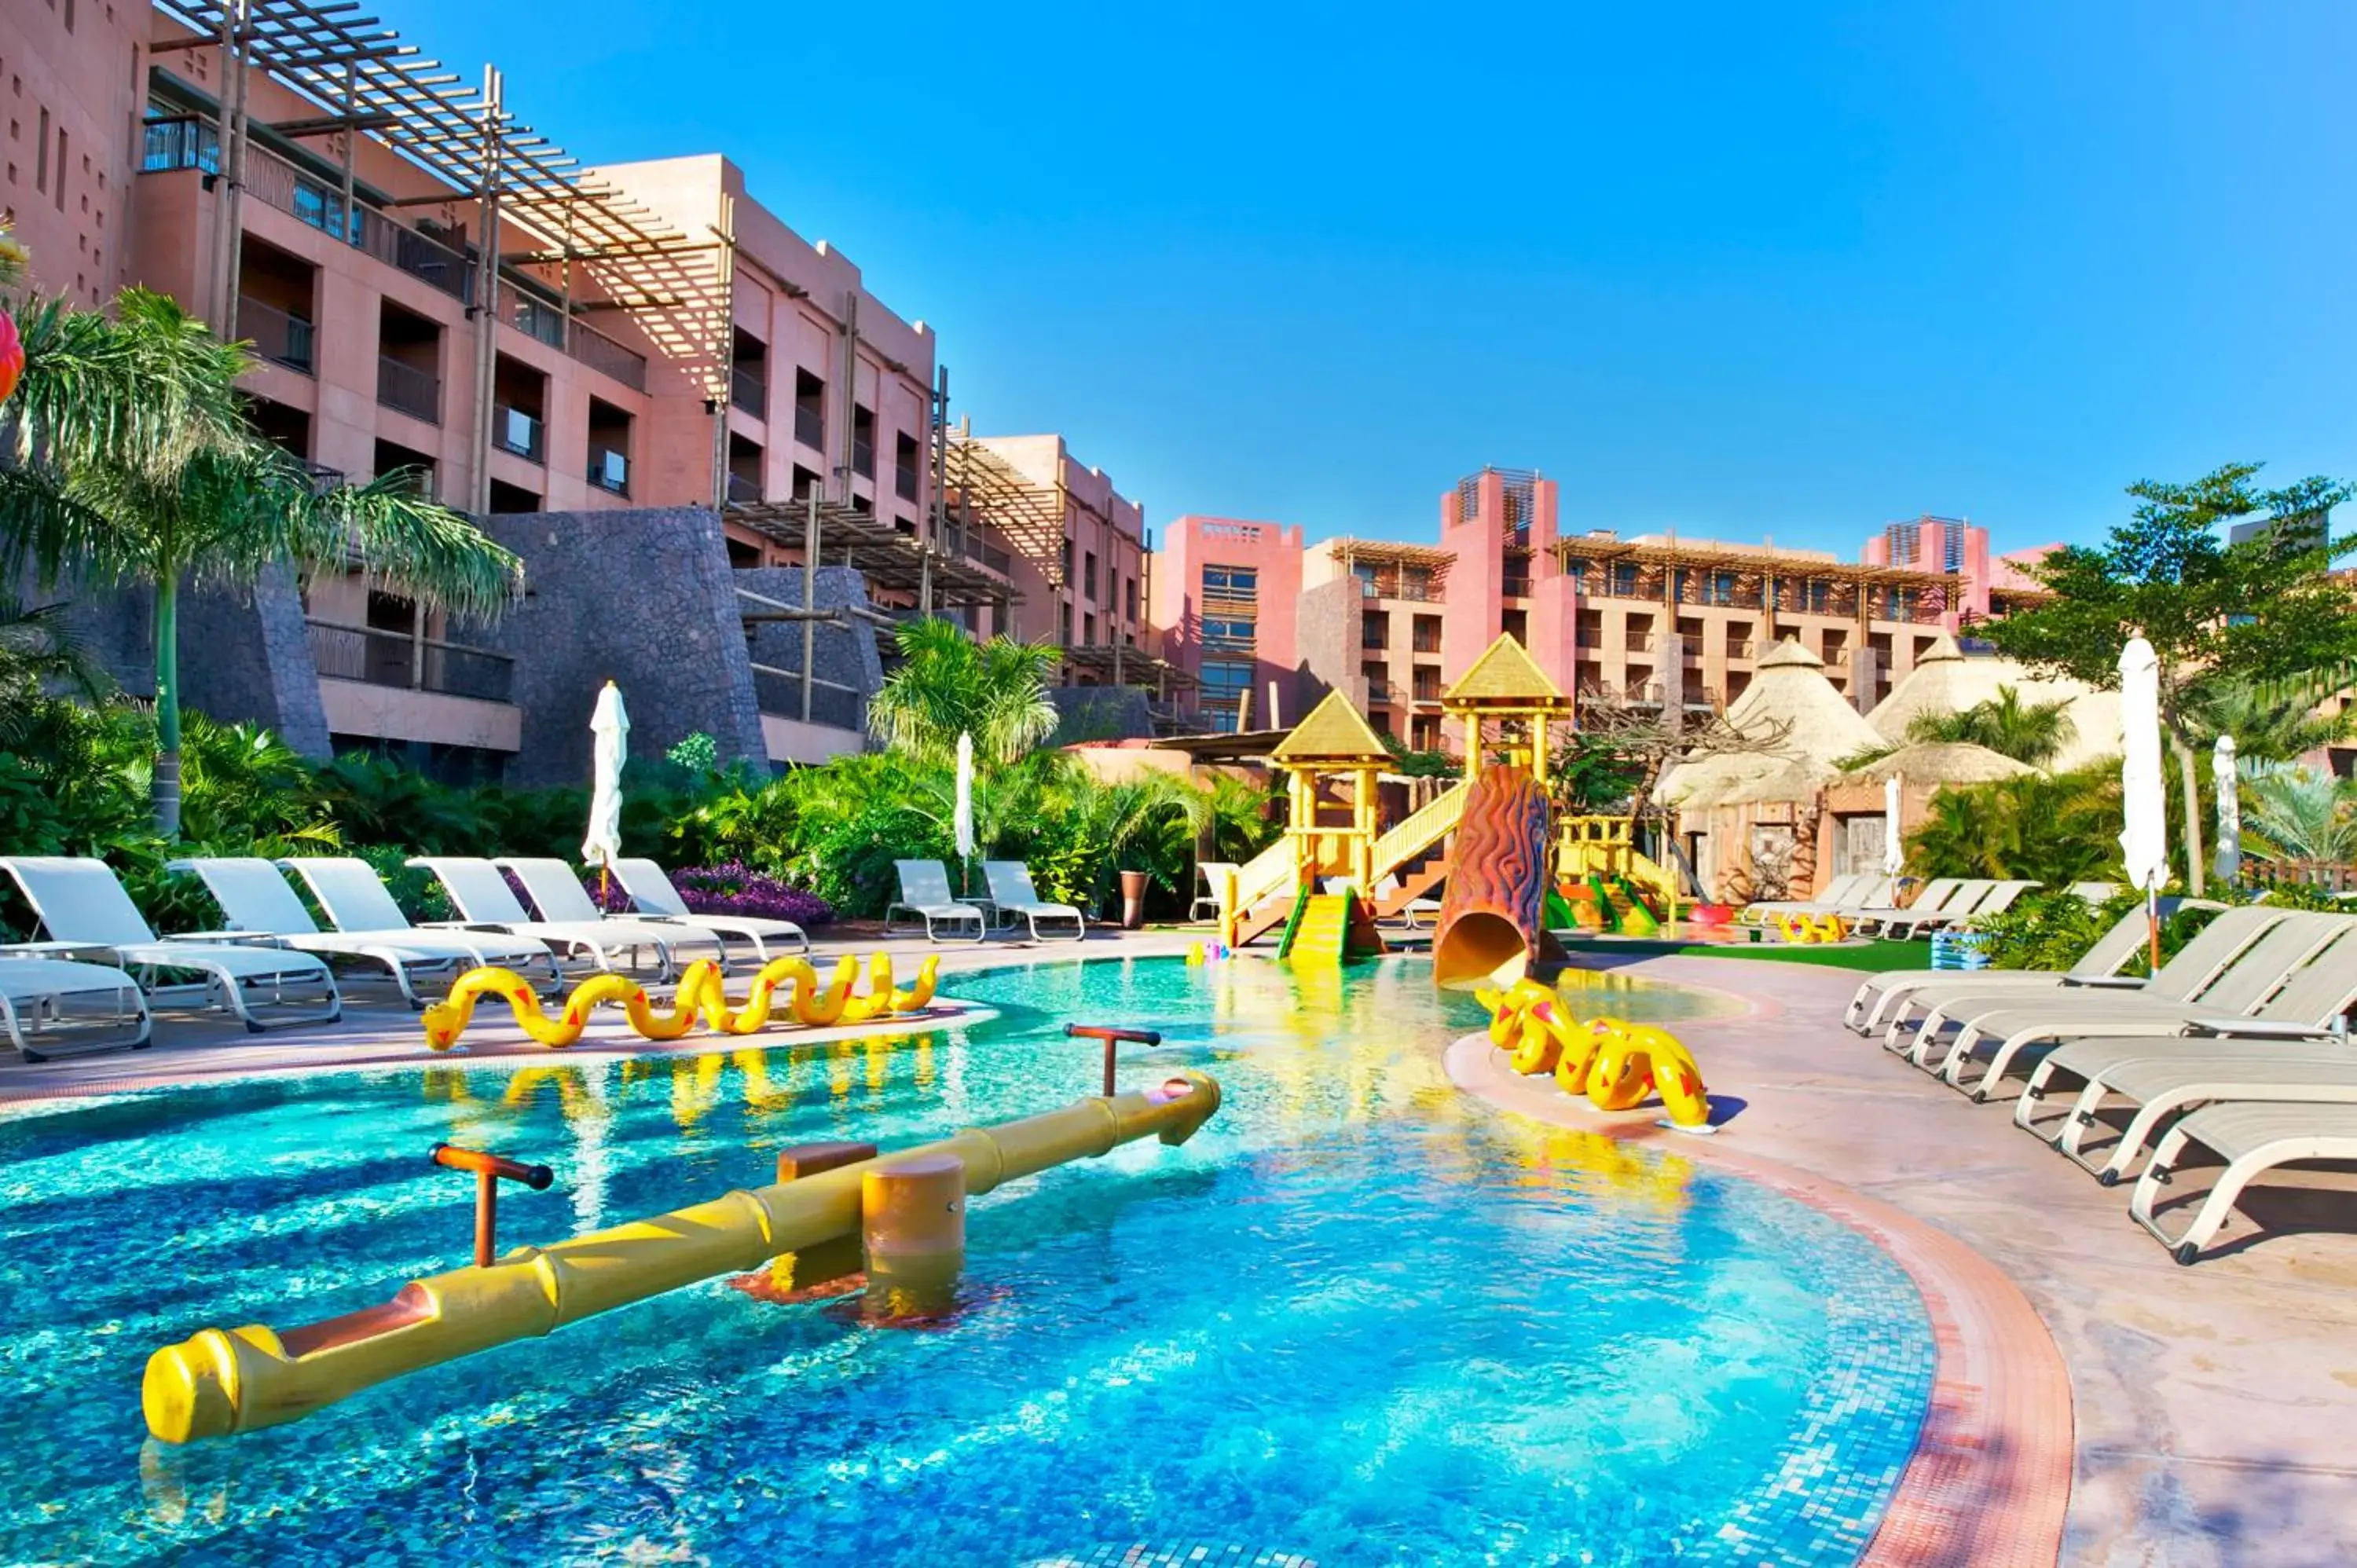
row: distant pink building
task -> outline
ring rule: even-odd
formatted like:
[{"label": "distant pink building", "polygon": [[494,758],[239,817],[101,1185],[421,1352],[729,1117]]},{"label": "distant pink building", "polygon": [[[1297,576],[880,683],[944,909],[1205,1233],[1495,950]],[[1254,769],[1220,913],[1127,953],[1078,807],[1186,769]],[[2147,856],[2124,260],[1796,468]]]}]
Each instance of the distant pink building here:
[{"label": "distant pink building", "polygon": [[1233,730],[1242,717],[1253,727],[1269,725],[1271,684],[1276,691],[1277,723],[1297,719],[1304,709],[1299,683],[1303,669],[1297,639],[1297,618],[1302,590],[1304,551],[1301,529],[1265,522],[1185,514],[1167,524],[1150,572],[1150,622],[1159,638],[1162,657],[1201,680],[1199,700],[1204,725],[1212,730]]},{"label": "distant pink building", "polygon": [[1533,472],[1485,467],[1442,496],[1437,545],[1339,537],[1304,547],[1297,528],[1189,517],[1173,524],[1154,564],[1152,604],[1168,657],[1204,678],[1204,721],[1214,729],[1233,725],[1241,691],[1253,687],[1252,725],[1269,722],[1269,682],[1276,681],[1281,719],[1297,715],[1327,690],[1343,690],[1382,731],[1418,749],[1453,749],[1462,743],[1440,713],[1439,696],[1501,632],[1513,634],[1567,692],[1721,708],[1747,689],[1760,657],[1790,638],[1825,661],[1828,675],[1863,712],[1880,700],[1942,633],[2002,613],[2037,587],[2023,569],[2043,551],[1992,557],[1984,528],[1934,516],[1886,526],[1850,564],[1827,552],[1596,530],[1566,535],[1559,525],[1557,484]]}]

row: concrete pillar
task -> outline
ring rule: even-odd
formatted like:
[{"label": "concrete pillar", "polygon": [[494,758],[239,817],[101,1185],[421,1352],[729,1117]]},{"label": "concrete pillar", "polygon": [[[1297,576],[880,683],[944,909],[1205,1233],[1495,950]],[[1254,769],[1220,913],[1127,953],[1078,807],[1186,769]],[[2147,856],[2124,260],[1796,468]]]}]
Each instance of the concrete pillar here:
[{"label": "concrete pillar", "polygon": [[1685,637],[1673,630],[1665,632],[1655,639],[1657,653],[1656,664],[1664,715],[1682,714],[1686,696]]}]

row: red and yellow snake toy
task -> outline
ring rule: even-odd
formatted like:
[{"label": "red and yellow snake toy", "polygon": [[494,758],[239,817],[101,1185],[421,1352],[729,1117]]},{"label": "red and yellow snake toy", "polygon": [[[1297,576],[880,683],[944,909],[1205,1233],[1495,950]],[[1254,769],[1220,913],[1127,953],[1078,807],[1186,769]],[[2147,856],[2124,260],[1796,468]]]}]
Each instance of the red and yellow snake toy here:
[{"label": "red and yellow snake toy", "polygon": [[[454,1047],[471,1020],[477,1003],[486,997],[507,1002],[520,1026],[536,1043],[554,1047],[570,1047],[581,1038],[597,1006],[614,1002],[624,1008],[631,1027],[646,1038],[665,1042],[683,1037],[701,1020],[714,1033],[744,1036],[764,1029],[781,1013],[808,1027],[857,1022],[919,1011],[929,1004],[935,990],[938,958],[926,958],[911,988],[896,990],[890,955],[877,952],[869,961],[870,989],[865,995],[853,995],[859,965],[850,957],[842,958],[823,989],[813,966],[799,956],[774,959],[755,975],[742,1006],[730,1004],[718,964],[699,959],[682,974],[667,1012],[660,1010],[642,984],[618,974],[598,974],[575,988],[554,1018],[546,1015],[530,983],[511,970],[490,965],[469,971],[455,983],[446,999],[425,1009],[422,1020],[428,1046],[437,1052]],[[791,997],[773,1007],[773,993],[791,983]]]}]

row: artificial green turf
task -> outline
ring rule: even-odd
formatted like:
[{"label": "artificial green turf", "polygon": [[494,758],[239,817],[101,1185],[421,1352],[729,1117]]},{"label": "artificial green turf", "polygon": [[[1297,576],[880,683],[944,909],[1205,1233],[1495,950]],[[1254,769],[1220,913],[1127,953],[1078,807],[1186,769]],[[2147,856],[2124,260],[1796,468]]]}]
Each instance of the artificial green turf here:
[{"label": "artificial green turf", "polygon": [[1775,943],[1744,944],[1689,944],[1671,950],[1675,955],[1802,963],[1876,972],[1931,967],[1929,945],[1922,942],[1878,940],[1855,946]]}]

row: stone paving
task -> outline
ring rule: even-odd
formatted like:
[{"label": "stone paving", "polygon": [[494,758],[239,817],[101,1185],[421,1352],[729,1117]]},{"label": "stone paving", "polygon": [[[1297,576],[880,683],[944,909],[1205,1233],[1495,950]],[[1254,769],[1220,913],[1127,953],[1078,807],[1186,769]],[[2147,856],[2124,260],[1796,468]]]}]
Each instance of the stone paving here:
[{"label": "stone paving", "polygon": [[[1940,1387],[1923,1445],[1868,1561],[1971,1564],[2048,1560],[2053,1538],[2038,1522],[2059,1513],[2065,1467],[2041,1451],[2069,1447],[2061,1561],[2109,1564],[2331,1564],[2357,1560],[2357,1193],[2346,1176],[2292,1175],[2252,1197],[2212,1256],[2182,1269],[2126,1217],[2126,1188],[2109,1190],[2014,1126],[2005,1105],[1975,1105],[1837,1024],[1856,974],[1809,966],[1670,956],[1626,963],[1624,972],[1730,992],[1751,1004],[1750,1015],[1681,1026],[1719,1097],[1740,1102],[1720,1137],[1677,1141],[1678,1151],[1771,1179],[1874,1235],[1914,1272],[1942,1326]],[[388,1066],[424,1059],[414,1015],[356,988],[343,1025],[254,1037],[218,1022],[160,1015],[156,1047],[40,1066],[0,1065],[0,1101],[95,1093],[237,1073]],[[920,954],[940,954],[948,1004],[957,972],[1018,961],[1183,953],[1195,932],[1103,932],[1084,943],[996,939],[984,946],[850,935],[820,942],[821,958],[888,949],[910,973]],[[1537,1082],[1498,1072],[1468,1087],[1512,1109],[1639,1139],[1674,1139],[1644,1113],[1601,1117]],[[483,1011],[461,1054],[470,1062],[546,1059],[510,1022]],[[651,1046],[603,1017],[573,1053],[703,1047]],[[2014,1452],[1989,1453],[1988,1433],[2004,1433]]]}]

